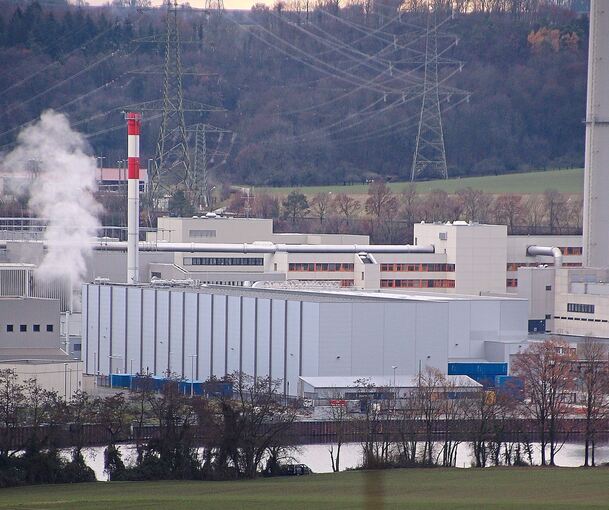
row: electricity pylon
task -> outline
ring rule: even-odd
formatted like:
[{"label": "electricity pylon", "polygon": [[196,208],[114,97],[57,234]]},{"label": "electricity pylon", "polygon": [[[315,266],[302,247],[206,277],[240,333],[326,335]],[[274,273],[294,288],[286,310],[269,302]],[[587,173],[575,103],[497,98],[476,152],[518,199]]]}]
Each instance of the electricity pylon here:
[{"label": "electricity pylon", "polygon": [[[162,40],[155,38],[145,42],[160,43],[164,44],[164,62],[162,70],[163,80],[162,99],[131,105],[126,108],[135,108],[143,112],[147,111],[156,112],[161,118],[149,183],[148,207],[154,210],[159,210],[163,199],[179,190],[184,192],[189,198],[192,194],[193,168],[189,146],[185,113],[191,112],[199,115],[203,112],[222,111],[222,109],[184,98],[182,78],[184,74],[200,74],[183,71],[181,59],[181,45],[178,18],[179,7],[176,0],[166,0],[165,4],[167,11],[165,33]],[[146,73],[156,71],[147,69]]]},{"label": "electricity pylon", "polygon": [[228,153],[219,152],[217,147],[215,151],[209,151],[207,147],[208,141],[208,133],[218,134],[218,148],[220,144],[225,133],[231,133],[231,131],[219,128],[209,124],[199,123],[188,127],[190,132],[194,132],[194,146],[192,170],[188,187],[191,192],[193,204],[197,206],[210,207],[211,203],[211,189],[209,183],[209,162],[213,163],[215,157],[219,155],[228,155]]},{"label": "electricity pylon", "polygon": [[421,109],[411,171],[411,182],[420,177],[435,177],[448,178],[441,108],[440,103],[438,72],[438,30],[435,10],[427,12],[427,26],[425,40],[425,51],[424,74]]}]

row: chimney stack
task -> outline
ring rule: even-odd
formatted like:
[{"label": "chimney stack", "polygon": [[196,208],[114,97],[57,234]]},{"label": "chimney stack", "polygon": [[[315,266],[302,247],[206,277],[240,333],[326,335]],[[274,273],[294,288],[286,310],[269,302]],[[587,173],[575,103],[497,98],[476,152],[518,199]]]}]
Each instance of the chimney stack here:
[{"label": "chimney stack", "polygon": [[609,3],[605,0],[592,0],[590,4],[590,19],[586,125],[583,228],[583,251],[585,267],[609,267],[609,66],[606,61],[609,56]]},{"label": "chimney stack", "polygon": [[128,133],[128,222],[127,220],[128,234],[127,265],[127,284],[138,284],[139,276],[139,258],[138,254],[139,234],[139,143],[141,123],[141,113],[128,112],[124,115],[127,121]]}]

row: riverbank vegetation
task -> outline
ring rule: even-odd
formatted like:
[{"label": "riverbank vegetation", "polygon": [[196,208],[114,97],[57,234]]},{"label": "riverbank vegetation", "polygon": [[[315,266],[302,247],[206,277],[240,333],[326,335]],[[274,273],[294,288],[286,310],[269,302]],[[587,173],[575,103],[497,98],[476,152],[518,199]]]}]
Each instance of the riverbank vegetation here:
[{"label": "riverbank vegetation", "polygon": [[[0,486],[92,481],[96,478],[83,459],[83,449],[90,444],[105,444],[104,469],[111,481],[178,480],[235,480],[282,474],[281,463],[289,463],[300,440],[296,420],[306,418],[311,408],[287,396],[282,381],[236,373],[220,381],[210,381],[208,388],[230,387],[230,391],[208,391],[203,395],[190,394],[188,384],[171,377],[161,385],[149,376],[136,377],[131,391],[97,398],[78,392],[69,402],[54,392],[42,390],[34,381],[21,382],[12,370],[0,370]],[[609,360],[606,345],[585,343],[578,360],[573,349],[558,340],[531,344],[512,361],[517,384],[489,389],[449,378],[433,367],[423,368],[414,387],[405,392],[393,387],[376,387],[363,378],[352,382],[361,395],[355,407],[341,398],[315,402],[332,410],[325,428],[334,431],[334,443],[328,451],[334,471],[340,471],[341,446],[346,442],[360,441],[362,454],[359,466],[364,469],[455,467],[458,448],[468,447],[472,452],[471,466],[532,466],[539,455],[542,466],[554,466],[556,455],[573,432],[584,436],[583,465],[594,466],[597,437],[606,430],[609,413]],[[126,463],[118,446],[122,441],[135,445],[134,459]],[[99,432],[93,438],[91,427]],[[534,441],[542,445],[538,452]]]}]

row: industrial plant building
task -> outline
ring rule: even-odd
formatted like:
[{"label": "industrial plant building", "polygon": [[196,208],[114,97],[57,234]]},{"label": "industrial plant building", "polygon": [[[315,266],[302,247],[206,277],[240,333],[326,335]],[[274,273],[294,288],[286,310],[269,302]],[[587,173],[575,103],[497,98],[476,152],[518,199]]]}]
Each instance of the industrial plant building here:
[{"label": "industrial plant building", "polygon": [[[331,377],[307,376],[299,377],[298,390],[298,397],[316,401],[323,400],[330,401],[334,399],[354,400],[358,401],[365,398],[372,398],[379,400],[408,399],[419,386],[421,377],[417,375],[375,376],[357,378],[341,376]],[[484,386],[467,376],[457,375],[445,375],[446,386],[442,386],[441,390],[451,392],[451,397],[455,398],[479,391]]]},{"label": "industrial plant building", "polygon": [[527,335],[527,301],[515,298],[429,294],[413,295],[377,292],[330,290],[302,291],[240,287],[155,284],[135,285],[94,283],[83,285],[83,357],[86,373],[149,373],[161,376],[169,374],[188,379],[205,380],[239,371],[258,376],[270,376],[283,381],[285,393],[296,394],[299,376],[362,376],[374,374],[389,375],[396,366],[398,375],[413,375],[422,367],[435,367],[446,374],[449,361],[505,361],[522,347]]},{"label": "industrial plant building", "polygon": [[[562,255],[559,263],[565,267],[579,267],[582,261],[582,236],[508,236],[506,226],[460,222],[414,224],[414,245],[370,245],[368,236],[340,234],[274,234],[272,220],[216,217],[177,218],[159,218],[157,231],[147,233],[147,241],[140,244],[140,281],[183,279],[191,279],[206,283],[238,286],[259,281],[331,282],[337,286],[368,290],[391,289],[409,289],[461,294],[517,293],[519,267],[554,266],[556,258],[552,255],[536,256],[531,253],[531,246],[558,247]],[[125,243],[108,241],[98,244],[90,279],[105,277],[112,281],[125,281]]]},{"label": "industrial plant building", "polygon": [[[0,297],[0,370],[12,369],[21,381],[33,379],[42,387],[48,390],[53,390],[69,398],[82,388],[83,367],[81,362],[61,349],[60,327],[60,304],[58,300],[27,297],[5,297]],[[81,358],[79,352],[77,358]]]}]

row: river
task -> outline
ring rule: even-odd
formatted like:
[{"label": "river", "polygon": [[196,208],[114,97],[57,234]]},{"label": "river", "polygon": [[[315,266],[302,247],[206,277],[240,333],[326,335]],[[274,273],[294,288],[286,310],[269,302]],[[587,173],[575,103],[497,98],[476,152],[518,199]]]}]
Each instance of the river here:
[{"label": "river", "polygon": [[[305,464],[311,468],[315,473],[328,473],[332,471],[329,449],[332,443],[327,444],[316,444],[299,446],[297,451],[293,454],[294,458],[293,462]],[[568,442],[563,447],[558,453],[556,459],[557,465],[564,467],[577,467],[583,464],[584,447],[583,443]],[[340,460],[341,471],[347,469],[357,467],[361,460],[361,443],[347,443],[342,446]],[[84,450],[85,461],[94,470],[98,480],[107,480],[107,476],[103,471],[103,447],[92,447]],[[459,444],[457,455],[457,467],[462,468],[471,467],[472,459],[471,449],[467,443]],[[609,443],[605,442],[596,446],[596,464],[609,462]],[[135,448],[131,445],[121,445],[120,449],[123,454],[123,459],[127,464],[133,457]],[[539,444],[534,444],[535,450],[534,461],[539,464]]]}]

